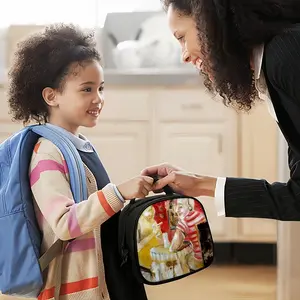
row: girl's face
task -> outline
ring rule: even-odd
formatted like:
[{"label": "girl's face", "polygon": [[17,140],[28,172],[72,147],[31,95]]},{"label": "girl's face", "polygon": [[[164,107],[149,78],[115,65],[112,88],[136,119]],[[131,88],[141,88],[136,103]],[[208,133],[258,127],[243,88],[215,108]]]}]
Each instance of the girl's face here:
[{"label": "girl's face", "polygon": [[201,52],[201,48],[199,44],[198,33],[194,19],[190,16],[186,16],[180,13],[178,10],[174,9],[173,5],[170,5],[167,14],[169,26],[174,36],[179,42],[182,48],[182,58],[183,62],[188,63],[192,63],[200,71],[202,66]]},{"label": "girl's face", "polygon": [[79,65],[77,64],[70,65],[70,73],[65,77],[65,81],[61,92],[50,88],[45,88],[42,95],[49,106],[49,121],[55,125],[57,125],[75,134],[79,126],[90,127],[94,127],[97,123],[102,108],[104,103],[104,97],[103,90],[104,86],[103,69],[97,61],[89,61]]}]

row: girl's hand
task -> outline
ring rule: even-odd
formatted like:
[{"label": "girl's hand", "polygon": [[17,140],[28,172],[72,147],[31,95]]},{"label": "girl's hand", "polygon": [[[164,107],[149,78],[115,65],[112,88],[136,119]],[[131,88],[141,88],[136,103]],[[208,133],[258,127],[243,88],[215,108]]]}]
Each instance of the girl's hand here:
[{"label": "girl's hand", "polygon": [[117,186],[118,189],[122,196],[125,200],[130,200],[136,198],[143,198],[147,196],[152,189],[153,181],[154,181],[152,177],[144,176],[139,176],[134,178],[133,178]]}]

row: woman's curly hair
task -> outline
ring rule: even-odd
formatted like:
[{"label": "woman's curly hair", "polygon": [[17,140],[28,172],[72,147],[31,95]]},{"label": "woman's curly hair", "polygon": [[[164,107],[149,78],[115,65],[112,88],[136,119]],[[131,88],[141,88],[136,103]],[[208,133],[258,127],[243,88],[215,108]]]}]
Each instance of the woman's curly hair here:
[{"label": "woman's curly hair", "polygon": [[45,87],[50,87],[58,90],[62,93],[66,76],[71,72],[70,68],[71,64],[76,63],[81,64],[85,62],[95,60],[100,62],[100,55],[97,51],[93,33],[88,33],[73,25],[56,24],[45,28],[43,31],[33,34],[23,41],[19,43],[12,66],[9,72],[9,80],[8,99],[10,110],[14,120],[21,121],[25,124],[31,121],[36,121],[40,123],[46,122],[48,118],[48,107],[42,96],[42,92]]},{"label": "woman's curly hair", "polygon": [[[204,83],[210,92],[218,93],[223,99],[225,105],[232,105],[238,109],[247,111],[250,110],[258,95],[255,88],[254,77],[254,73],[250,66],[250,60],[253,48],[269,41],[277,34],[288,26],[300,22],[300,0],[160,0],[166,10],[170,5],[183,15],[190,16],[194,18],[198,31],[199,46],[201,45],[202,60],[205,79]],[[213,83],[209,78],[206,72],[213,76]]]}]

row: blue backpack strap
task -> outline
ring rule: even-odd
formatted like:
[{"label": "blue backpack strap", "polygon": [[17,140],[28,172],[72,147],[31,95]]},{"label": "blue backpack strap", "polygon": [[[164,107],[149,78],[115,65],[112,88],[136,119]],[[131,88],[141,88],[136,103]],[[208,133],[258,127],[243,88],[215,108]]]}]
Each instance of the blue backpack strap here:
[{"label": "blue backpack strap", "polygon": [[74,198],[75,202],[78,203],[83,200],[86,200],[88,196],[87,193],[86,180],[86,176],[83,164],[80,156],[77,150],[71,141],[58,131],[45,125],[36,125],[31,127],[31,130],[37,134],[49,140],[59,148],[62,153],[67,164],[69,170],[71,190]]},{"label": "blue backpack strap", "polygon": [[[62,153],[67,164],[69,170],[71,191],[75,202],[78,203],[82,201],[87,199],[88,196],[86,182],[86,175],[82,161],[80,156],[77,150],[71,141],[67,138],[59,131],[49,127],[45,125],[35,125],[31,126],[31,130],[37,134],[49,140],[59,148]],[[60,240],[58,240],[40,257],[39,261],[40,267],[42,271],[46,269],[51,261],[56,257],[62,253],[67,243]],[[61,259],[59,259],[58,264],[58,271],[57,276],[60,276],[61,263]],[[55,292],[59,294],[59,288]]]}]

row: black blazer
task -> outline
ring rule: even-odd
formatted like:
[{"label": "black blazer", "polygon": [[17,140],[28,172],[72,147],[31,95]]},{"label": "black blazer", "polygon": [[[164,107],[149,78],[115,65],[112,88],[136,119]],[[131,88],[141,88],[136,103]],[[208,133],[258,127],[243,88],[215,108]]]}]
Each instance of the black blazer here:
[{"label": "black blazer", "polygon": [[[279,126],[289,146],[288,155],[288,159],[290,171],[290,180],[286,183],[270,183],[265,180],[260,180],[241,178],[227,178],[225,188],[225,208],[227,217],[246,217],[276,219],[286,221],[300,221],[300,24],[292,28],[285,31],[271,40],[265,47],[262,70],[263,69],[270,95],[277,117]],[[266,137],[266,144],[268,141],[268,137]]]}]

